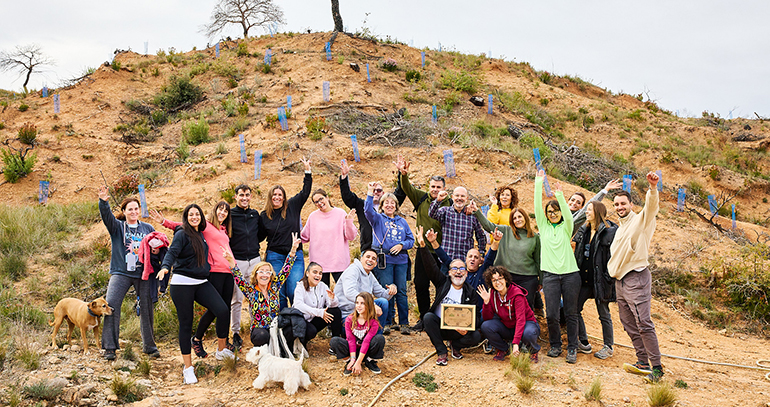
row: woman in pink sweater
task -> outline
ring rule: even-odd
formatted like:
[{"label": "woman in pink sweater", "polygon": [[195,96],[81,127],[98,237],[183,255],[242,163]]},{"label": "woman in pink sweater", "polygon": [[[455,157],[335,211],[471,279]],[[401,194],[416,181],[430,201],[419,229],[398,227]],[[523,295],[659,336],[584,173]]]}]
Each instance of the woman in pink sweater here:
[{"label": "woman in pink sweater", "polygon": [[350,264],[350,255],[349,242],[357,236],[357,229],[354,223],[355,216],[355,208],[346,215],[344,210],[332,206],[329,200],[328,195],[323,189],[318,189],[311,195],[311,199],[318,209],[310,214],[304,227],[301,232],[301,239],[303,243],[309,243],[309,261],[318,263],[323,269],[323,283],[330,285],[330,275],[336,280]]},{"label": "woman in pink sweater", "polygon": [[[224,201],[220,201],[215,206],[209,216],[206,227],[202,233],[203,237],[210,248],[208,260],[211,267],[208,279],[227,305],[228,309],[228,316],[234,285],[234,279],[228,263],[224,256],[220,246],[230,250],[229,244],[231,228],[230,205]],[[200,320],[195,334],[191,339],[193,349],[197,357],[204,358],[208,355],[203,346],[202,339],[215,317],[211,311],[207,310]],[[160,212],[153,210],[151,214],[154,220],[166,227],[173,230],[183,224],[165,219]],[[234,347],[225,340],[219,347],[218,355],[226,348],[233,353]]]}]

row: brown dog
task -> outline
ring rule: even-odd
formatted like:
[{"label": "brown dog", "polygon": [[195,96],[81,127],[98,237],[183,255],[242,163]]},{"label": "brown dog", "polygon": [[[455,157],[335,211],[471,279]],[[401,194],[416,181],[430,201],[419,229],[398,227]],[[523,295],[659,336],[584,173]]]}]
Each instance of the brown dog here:
[{"label": "brown dog", "polygon": [[86,335],[87,330],[93,330],[97,344],[101,344],[101,329],[100,324],[102,315],[112,315],[113,309],[103,297],[101,297],[89,303],[73,298],[65,298],[59,301],[54,310],[54,322],[48,324],[54,326],[52,338],[52,347],[57,347],[56,342],[56,336],[63,321],[66,319],[68,326],[68,332],[67,336],[68,344],[71,342],[71,338],[74,326],[77,325],[80,329],[83,342],[84,353],[88,353],[88,343]]}]

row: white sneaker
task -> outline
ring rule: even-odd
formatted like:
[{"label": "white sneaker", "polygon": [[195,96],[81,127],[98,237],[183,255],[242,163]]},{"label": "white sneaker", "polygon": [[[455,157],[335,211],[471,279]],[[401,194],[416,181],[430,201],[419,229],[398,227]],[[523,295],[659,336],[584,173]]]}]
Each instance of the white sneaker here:
[{"label": "white sneaker", "polygon": [[191,367],[188,367],[183,370],[184,384],[194,384],[198,382],[194,371],[194,367],[190,366]]},{"label": "white sneaker", "polygon": [[220,361],[229,358],[233,358],[235,357],[233,352],[226,348],[225,348],[220,351],[215,352],[215,358]]}]

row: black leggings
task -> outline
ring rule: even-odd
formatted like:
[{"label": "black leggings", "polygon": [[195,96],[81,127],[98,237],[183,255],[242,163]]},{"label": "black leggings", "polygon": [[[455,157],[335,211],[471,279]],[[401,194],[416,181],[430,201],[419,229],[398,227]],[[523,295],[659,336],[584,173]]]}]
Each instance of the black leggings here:
[{"label": "black leggings", "polygon": [[316,337],[319,331],[328,326],[331,331],[333,337],[338,337],[342,336],[342,321],[341,310],[337,307],[332,308],[328,308],[327,312],[333,315],[333,319],[331,323],[326,323],[321,317],[315,317],[307,323],[306,334],[303,343],[306,345],[308,341]]},{"label": "black leggings", "polygon": [[194,302],[196,302],[213,313],[216,319],[216,330],[218,338],[227,338],[229,333],[229,323],[227,319],[228,310],[227,306],[211,283],[207,281],[203,283],[195,285],[171,285],[170,294],[176,308],[179,322],[179,339],[181,354],[186,355],[191,354],[191,337],[194,313]]},{"label": "black leggings", "polygon": [[337,282],[342,274],[342,272],[330,272],[326,273],[326,272],[322,274],[322,281],[328,286],[330,286],[330,276],[334,278],[335,283]]},{"label": "black leggings", "polygon": [[[227,314],[225,318],[228,326],[230,323],[230,307],[234,286],[234,282],[233,275],[229,273],[210,273],[208,279],[211,284],[218,293],[227,306]],[[201,318],[198,325],[195,335],[196,339],[202,339],[211,324],[215,318],[214,314],[211,310],[207,310]]]}]

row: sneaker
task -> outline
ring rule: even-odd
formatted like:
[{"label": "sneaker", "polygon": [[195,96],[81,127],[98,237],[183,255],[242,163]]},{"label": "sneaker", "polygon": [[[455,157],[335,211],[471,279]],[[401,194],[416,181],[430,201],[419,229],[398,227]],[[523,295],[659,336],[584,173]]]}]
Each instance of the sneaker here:
[{"label": "sneaker", "polygon": [[413,331],[409,325],[401,325],[399,329],[402,335],[411,335]]},{"label": "sneaker", "polygon": [[140,305],[138,297],[135,303],[135,307],[136,315],[139,316],[140,316]]},{"label": "sneaker", "polygon": [[347,367],[347,362],[346,364],[343,371],[343,376],[350,376],[352,374],[352,370],[349,370]]},{"label": "sneaker", "polygon": [[494,357],[493,356],[493,360],[498,361],[504,361],[508,353],[506,351],[498,350],[497,351]]},{"label": "sneaker", "polygon": [[448,362],[448,355],[446,354],[442,354],[444,355],[438,355],[436,362],[436,365],[443,366],[447,366]]},{"label": "sneaker", "polygon": [[335,355],[336,357],[336,352],[330,347],[328,351],[329,356],[330,355]]},{"label": "sneaker", "polygon": [[547,353],[547,356],[553,358],[559,357],[561,355],[562,351],[563,350],[559,347],[551,347]]},{"label": "sneaker", "polygon": [[391,330],[394,331],[399,331],[401,326],[397,324],[390,324]]},{"label": "sneaker", "polygon": [[424,329],[423,321],[421,318],[415,325],[411,327],[412,331],[415,332],[422,332]]},{"label": "sneaker", "polygon": [[454,359],[458,360],[463,358],[463,354],[461,353],[460,349],[454,347],[453,344],[450,343],[451,354],[453,358]]},{"label": "sneaker", "polygon": [[234,358],[235,356],[233,352],[226,348],[225,348],[220,351],[215,352],[215,357],[216,359],[221,361],[225,359]]},{"label": "sneaker", "polygon": [[494,353],[495,349],[493,347],[486,338],[483,343],[483,347],[484,353],[489,354],[490,354]]},{"label": "sneaker", "polygon": [[595,357],[603,360],[613,356],[613,348],[607,345],[604,345],[600,351],[596,352],[594,355]]},{"label": "sneaker", "polygon": [[659,382],[662,377],[664,373],[660,367],[654,367],[651,372],[644,378],[646,382],[651,384]]},{"label": "sneaker", "polygon": [[573,349],[572,350],[568,350],[568,352],[566,358],[566,362],[571,364],[575,364],[577,360],[577,350]]},{"label": "sneaker", "polygon": [[376,374],[380,374],[381,370],[378,365],[376,361],[372,359],[365,359],[364,362],[364,366],[369,369],[372,373]]},{"label": "sneaker", "polygon": [[111,361],[116,359],[116,351],[114,350],[105,350],[104,357],[107,360]]},{"label": "sneaker", "polygon": [[535,364],[539,363],[539,359],[538,354],[540,352],[536,352],[534,353],[530,353],[529,357],[531,363]]},{"label": "sneaker", "polygon": [[578,341],[578,346],[577,350],[582,353],[586,354],[590,354],[592,351],[592,347],[589,342],[585,344],[580,341]]},{"label": "sneaker", "polygon": [[638,362],[633,364],[624,363],[623,367],[626,372],[641,375],[648,375],[652,373],[652,369],[651,369],[650,365],[642,362]]},{"label": "sneaker", "polygon": [[191,338],[191,343],[193,350],[198,358],[206,358],[208,355],[203,346],[202,341],[202,340],[197,339],[194,337]]},{"label": "sneaker", "polygon": [[385,326],[383,329],[382,335],[389,336],[391,332],[391,328],[389,326]]},{"label": "sneaker", "polygon": [[198,382],[197,378],[194,371],[194,366],[188,367],[183,369],[184,384],[194,384]]},{"label": "sneaker", "polygon": [[160,354],[158,350],[156,349],[155,351],[147,353],[148,357],[151,359],[156,359],[160,358]]},{"label": "sneaker", "polygon": [[243,341],[239,333],[233,333],[232,340],[233,338],[233,344],[235,348],[241,349],[243,345]]},{"label": "sneaker", "polygon": [[226,342],[225,347],[227,349],[234,353],[236,352],[236,350],[235,346],[231,343],[230,344],[229,338]]}]

